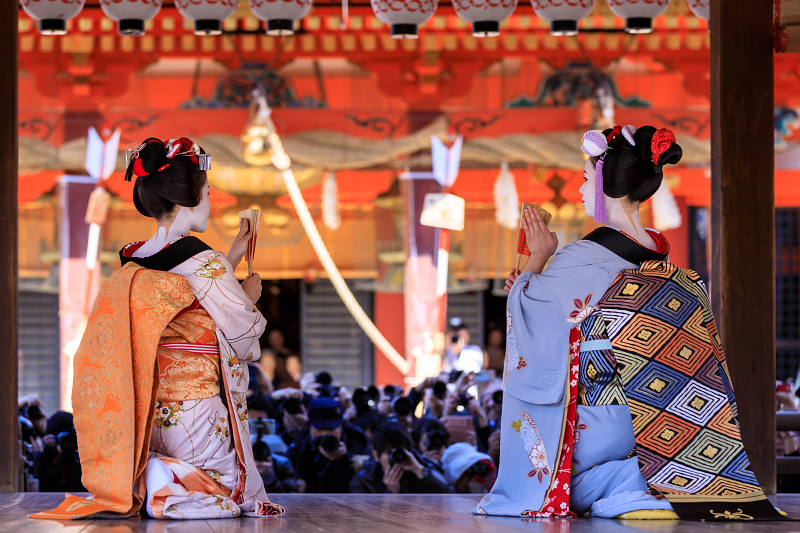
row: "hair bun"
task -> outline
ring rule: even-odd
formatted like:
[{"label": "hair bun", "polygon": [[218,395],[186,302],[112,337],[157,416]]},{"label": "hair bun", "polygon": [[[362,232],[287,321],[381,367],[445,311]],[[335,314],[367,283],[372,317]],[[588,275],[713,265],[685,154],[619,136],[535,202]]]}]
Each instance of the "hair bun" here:
[{"label": "hair bun", "polygon": [[153,174],[163,165],[167,162],[165,147],[164,143],[160,139],[154,138],[149,138],[144,141],[144,145],[139,152],[139,157],[143,170],[149,175]]}]

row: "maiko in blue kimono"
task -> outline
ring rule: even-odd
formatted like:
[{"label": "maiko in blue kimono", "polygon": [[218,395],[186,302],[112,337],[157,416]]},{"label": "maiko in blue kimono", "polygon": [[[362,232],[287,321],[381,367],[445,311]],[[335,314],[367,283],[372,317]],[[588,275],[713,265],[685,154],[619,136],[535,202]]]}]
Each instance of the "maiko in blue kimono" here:
[{"label": "maiko in blue kimono", "polygon": [[[582,149],[589,156],[584,171],[585,182],[580,189],[586,214],[606,226],[556,252],[557,239],[534,209],[526,208],[522,222],[531,256],[521,274],[513,270],[508,279],[507,348],[505,365],[500,467],[495,485],[474,510],[476,514],[543,517],[582,514],[610,518],[731,518],[731,513],[715,513],[706,503],[734,499],[739,506],[727,507],[750,519],[781,518],[764,497],[748,466],[735,421],[735,405],[721,348],[704,352],[713,368],[705,372],[719,382],[722,393],[714,393],[728,413],[726,435],[715,434],[742,462],[733,470],[714,474],[683,466],[672,456],[650,458],[648,449],[639,442],[656,423],[667,418],[680,428],[683,420],[654,406],[636,425],[632,421],[632,407],[639,413],[641,404],[625,395],[635,369],[626,368],[612,344],[614,334],[605,335],[610,316],[604,317],[597,306],[622,273],[666,264],[670,246],[663,235],[642,225],[638,207],[662,186],[663,165],[679,163],[682,153],[671,131],[645,126],[638,129],[627,126],[585,134]],[[690,446],[680,429],[659,428],[656,436],[677,455]],[[719,346],[711,313],[698,303],[696,315],[710,317],[706,344]],[[704,387],[690,375],[673,374],[678,388]],[[686,435],[710,435],[715,428],[686,422]],[[678,470],[667,478],[651,475],[656,469],[674,464]],[[670,384],[655,379],[647,383],[654,397]],[[690,488],[701,483],[710,488],[700,496]],[[710,463],[721,446],[704,449]],[[701,411],[706,400],[688,399]],[[639,337],[646,343],[648,332]],[[604,360],[596,354],[609,354]]]}]

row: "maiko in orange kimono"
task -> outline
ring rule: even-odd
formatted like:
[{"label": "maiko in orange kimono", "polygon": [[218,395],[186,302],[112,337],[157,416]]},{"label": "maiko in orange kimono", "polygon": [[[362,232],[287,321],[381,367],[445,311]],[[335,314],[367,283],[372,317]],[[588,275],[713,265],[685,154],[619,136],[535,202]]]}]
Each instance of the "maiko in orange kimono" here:
[{"label": "maiko in orange kimono", "polygon": [[264,319],[250,302],[237,297],[240,290],[225,255],[211,250],[194,237],[185,237],[162,252],[190,247],[200,251],[171,269],[147,269],[130,260],[104,283],[74,361],[73,405],[83,474],[83,483],[93,496],[86,499],[69,494],[59,508],[31,516],[35,518],[64,519],[135,516],[145,505],[148,515],[158,518],[220,518],[241,516],[273,516],[283,514],[283,507],[270,503],[254,464],[247,426],[247,367],[241,361],[258,358],[258,339],[264,327]]}]

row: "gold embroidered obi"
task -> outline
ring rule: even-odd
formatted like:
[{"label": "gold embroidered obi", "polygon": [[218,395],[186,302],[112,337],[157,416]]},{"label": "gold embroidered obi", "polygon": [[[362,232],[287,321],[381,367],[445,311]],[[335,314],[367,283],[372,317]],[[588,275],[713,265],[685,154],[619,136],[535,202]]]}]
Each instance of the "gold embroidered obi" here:
[{"label": "gold embroidered obi", "polygon": [[163,331],[159,344],[157,356],[159,368],[159,387],[157,393],[157,401],[170,402],[209,398],[219,394],[220,366],[219,346],[215,333],[215,322],[203,308],[193,309],[191,305],[188,310],[177,316]]}]

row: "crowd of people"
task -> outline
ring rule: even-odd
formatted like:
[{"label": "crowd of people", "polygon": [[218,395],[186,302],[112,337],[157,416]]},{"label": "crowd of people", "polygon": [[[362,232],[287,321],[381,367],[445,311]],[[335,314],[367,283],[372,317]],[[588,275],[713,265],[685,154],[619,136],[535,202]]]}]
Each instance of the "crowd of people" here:
[{"label": "crowd of people", "polygon": [[499,456],[499,426],[503,394],[499,383],[493,382],[481,387],[480,399],[469,393],[475,386],[475,373],[454,371],[424,381],[405,395],[399,386],[364,387],[351,391],[338,385],[328,372],[303,374],[298,388],[283,388],[265,394],[255,379],[248,401],[250,433],[257,465],[268,493],[295,492],[318,493],[485,493],[494,482]]},{"label": "crowd of people", "polygon": [[[499,460],[501,411],[503,394],[500,379],[483,379],[496,373],[481,371],[485,363],[499,358],[469,343],[469,329],[458,319],[451,321],[442,375],[429,378],[406,392],[398,385],[366,386],[351,391],[337,384],[329,372],[300,374],[300,359],[286,348],[281,330],[270,330],[260,361],[249,363],[250,384],[247,401],[250,435],[256,464],[268,493],[414,493],[487,492],[493,484]],[[29,482],[28,489],[46,492],[82,492],[81,468],[72,413],[60,411],[47,418],[36,395],[20,397],[19,408],[24,460]]]},{"label": "crowd of people", "polygon": [[64,411],[58,411],[49,417],[44,413],[40,399],[35,395],[28,395],[19,398],[19,419],[21,428],[22,452],[22,459],[27,476],[28,490],[34,492],[85,492],[81,479],[81,467],[78,452],[78,443],[72,414]]}]

